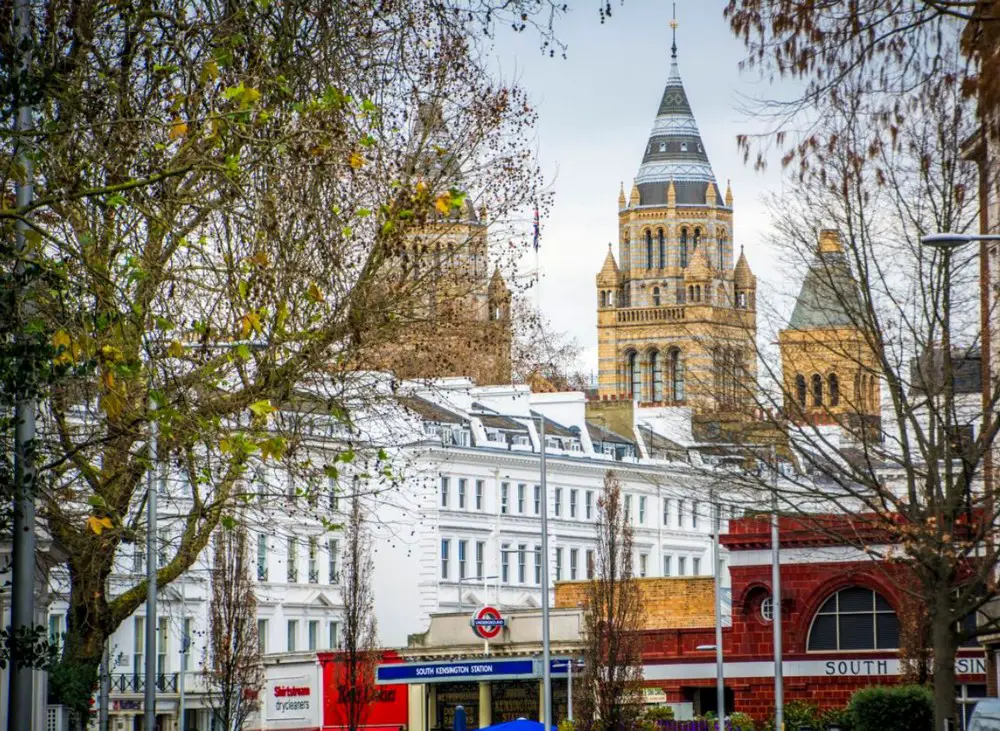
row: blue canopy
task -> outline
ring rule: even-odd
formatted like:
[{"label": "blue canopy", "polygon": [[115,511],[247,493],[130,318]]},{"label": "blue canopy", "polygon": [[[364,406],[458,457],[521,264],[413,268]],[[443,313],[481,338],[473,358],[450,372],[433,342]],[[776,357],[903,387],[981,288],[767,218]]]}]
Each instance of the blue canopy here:
[{"label": "blue canopy", "polygon": [[[544,731],[545,726],[541,722],[529,720],[523,718],[515,720],[493,725],[481,730],[482,731]],[[556,731],[557,726],[553,725],[551,731]]]}]

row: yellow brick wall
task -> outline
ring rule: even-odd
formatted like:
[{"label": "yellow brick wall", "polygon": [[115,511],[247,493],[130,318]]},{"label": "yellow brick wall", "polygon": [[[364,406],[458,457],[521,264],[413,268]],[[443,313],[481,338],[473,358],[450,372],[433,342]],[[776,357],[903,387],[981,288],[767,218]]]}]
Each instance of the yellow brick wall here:
[{"label": "yellow brick wall", "polygon": [[[646,620],[643,629],[676,629],[714,626],[714,582],[712,577],[637,578],[643,602],[643,614]],[[555,608],[568,608],[584,606],[588,581],[562,581],[555,584]]]}]

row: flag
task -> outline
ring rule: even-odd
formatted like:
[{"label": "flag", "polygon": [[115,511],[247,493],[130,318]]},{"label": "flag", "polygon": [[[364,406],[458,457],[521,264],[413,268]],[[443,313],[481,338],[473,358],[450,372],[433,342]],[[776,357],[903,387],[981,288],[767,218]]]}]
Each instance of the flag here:
[{"label": "flag", "polygon": [[534,211],[533,228],[533,245],[536,252],[539,250],[540,228],[539,211],[536,203]]}]

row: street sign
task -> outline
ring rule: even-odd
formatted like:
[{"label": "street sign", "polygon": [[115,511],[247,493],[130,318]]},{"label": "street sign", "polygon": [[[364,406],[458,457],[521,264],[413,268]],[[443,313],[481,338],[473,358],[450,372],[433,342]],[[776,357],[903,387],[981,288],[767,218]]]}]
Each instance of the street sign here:
[{"label": "street sign", "polygon": [[473,615],[470,623],[475,634],[479,637],[486,640],[493,639],[498,636],[506,624],[506,620],[502,616],[498,609],[487,605],[478,609]]},{"label": "street sign", "polygon": [[519,679],[529,679],[540,677],[540,668],[535,660],[530,658],[516,659],[502,659],[483,658],[474,660],[439,663],[409,663],[380,665],[376,672],[376,684],[453,682],[457,681]]}]

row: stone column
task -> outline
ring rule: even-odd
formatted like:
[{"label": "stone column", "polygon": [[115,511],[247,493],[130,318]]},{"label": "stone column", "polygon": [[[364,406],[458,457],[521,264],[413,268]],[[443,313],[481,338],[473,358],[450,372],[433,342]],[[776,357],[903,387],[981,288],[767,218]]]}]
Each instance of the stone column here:
[{"label": "stone column", "polygon": [[492,686],[490,681],[479,681],[479,728],[486,728],[492,724]]},{"label": "stone column", "polygon": [[426,695],[427,687],[422,684],[411,684],[407,686],[408,698],[408,731],[429,731],[426,727]]},{"label": "stone column", "polygon": [[538,720],[543,724],[545,723],[544,712],[544,680],[539,680],[539,701]]},{"label": "stone column", "polygon": [[431,684],[428,688],[426,722],[428,726],[424,731],[429,731],[437,726],[437,689],[435,685]]}]

